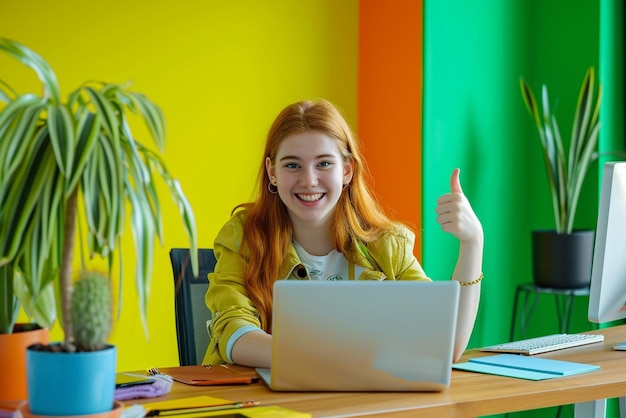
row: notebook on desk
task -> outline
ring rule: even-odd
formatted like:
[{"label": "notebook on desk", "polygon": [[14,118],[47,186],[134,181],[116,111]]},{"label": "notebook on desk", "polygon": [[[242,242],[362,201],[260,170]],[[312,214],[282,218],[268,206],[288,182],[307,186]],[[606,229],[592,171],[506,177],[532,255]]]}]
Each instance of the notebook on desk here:
[{"label": "notebook on desk", "polygon": [[447,389],[450,383],[459,294],[458,282],[360,281],[339,282],[333,281],[281,281],[275,282],[274,291],[272,369],[256,369],[261,377],[271,389],[278,391],[439,391]]}]

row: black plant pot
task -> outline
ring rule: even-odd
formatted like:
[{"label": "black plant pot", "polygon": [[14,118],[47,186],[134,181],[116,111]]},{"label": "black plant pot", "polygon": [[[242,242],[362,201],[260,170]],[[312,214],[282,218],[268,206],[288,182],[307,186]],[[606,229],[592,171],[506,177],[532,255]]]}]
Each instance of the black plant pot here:
[{"label": "black plant pot", "polygon": [[552,230],[537,230],[532,232],[533,275],[536,286],[563,289],[569,289],[586,287],[590,284],[594,242],[594,230],[580,230],[574,231],[570,234],[559,234]]}]

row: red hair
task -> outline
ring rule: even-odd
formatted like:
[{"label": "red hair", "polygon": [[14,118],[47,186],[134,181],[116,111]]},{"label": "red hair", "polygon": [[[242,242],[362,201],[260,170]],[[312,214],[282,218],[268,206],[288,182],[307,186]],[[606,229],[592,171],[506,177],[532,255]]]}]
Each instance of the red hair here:
[{"label": "red hair", "polygon": [[288,106],[277,116],[268,133],[263,157],[258,175],[258,198],[255,202],[238,205],[235,209],[244,208],[247,212],[244,228],[241,251],[244,262],[244,282],[248,295],[259,312],[262,329],[271,332],[272,305],[272,290],[284,259],[290,248],[292,237],[292,226],[285,206],[278,195],[269,192],[265,163],[267,157],[274,163],[279,148],[283,140],[290,135],[307,131],[317,131],[335,140],[345,162],[353,164],[353,176],[350,184],[345,187],[335,209],[331,230],[335,248],[349,258],[350,251],[346,251],[355,240],[367,243],[394,229],[395,223],[386,216],[371,190],[369,183],[369,174],[362,158],[357,140],[340,112],[327,100],[297,102]]}]

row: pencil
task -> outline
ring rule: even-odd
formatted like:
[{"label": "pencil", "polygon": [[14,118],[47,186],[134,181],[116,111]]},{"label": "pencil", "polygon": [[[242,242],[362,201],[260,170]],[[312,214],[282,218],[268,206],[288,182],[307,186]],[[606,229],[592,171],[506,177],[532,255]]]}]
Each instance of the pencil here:
[{"label": "pencil", "polygon": [[182,408],[160,409],[153,410],[146,413],[145,417],[168,416],[172,416],[196,413],[209,412],[250,407],[259,405],[260,401],[246,401],[242,402],[237,402],[229,404],[225,404],[210,406],[205,406]]}]

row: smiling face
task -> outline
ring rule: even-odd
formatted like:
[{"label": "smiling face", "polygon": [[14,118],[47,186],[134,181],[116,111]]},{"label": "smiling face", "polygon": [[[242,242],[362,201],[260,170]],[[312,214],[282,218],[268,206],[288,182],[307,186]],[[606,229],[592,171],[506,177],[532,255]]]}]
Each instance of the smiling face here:
[{"label": "smiling face", "polygon": [[352,166],[350,162],[346,162],[339,149],[336,141],[320,132],[316,131],[306,131],[287,136],[279,146],[274,163],[268,158],[266,162],[266,169],[271,183],[277,185],[279,197],[286,206],[291,220],[295,227],[299,225],[310,227],[328,226],[337,203],[341,195],[344,185],[349,183],[352,177]]}]

